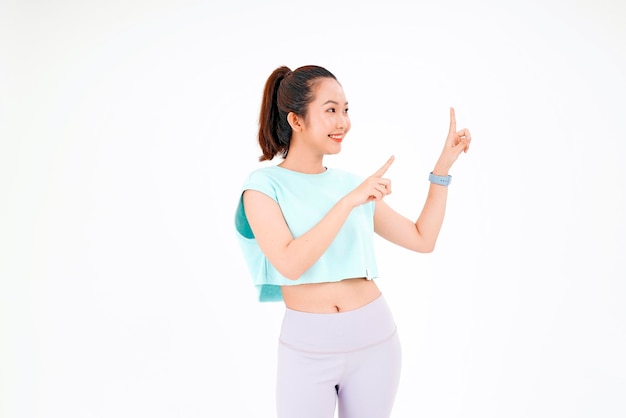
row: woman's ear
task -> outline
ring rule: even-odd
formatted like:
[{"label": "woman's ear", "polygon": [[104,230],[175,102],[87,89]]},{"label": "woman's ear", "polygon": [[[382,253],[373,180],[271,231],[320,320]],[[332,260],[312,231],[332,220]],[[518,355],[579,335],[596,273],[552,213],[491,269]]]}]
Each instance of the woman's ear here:
[{"label": "woman's ear", "polygon": [[289,112],[287,116],[287,120],[291,127],[293,131],[297,132],[301,132],[303,128],[300,117],[298,116],[293,112]]}]

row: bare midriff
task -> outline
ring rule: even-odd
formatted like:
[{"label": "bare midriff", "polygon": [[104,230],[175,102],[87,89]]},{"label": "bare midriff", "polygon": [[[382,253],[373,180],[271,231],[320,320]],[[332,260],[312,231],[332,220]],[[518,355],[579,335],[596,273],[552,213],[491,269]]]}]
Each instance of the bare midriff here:
[{"label": "bare midriff", "polygon": [[359,308],[375,300],[381,293],[374,281],[363,278],[351,278],[336,282],[317,283],[287,286],[282,286],[282,292],[285,305],[290,309],[297,311],[313,313],[334,313],[347,311]]}]

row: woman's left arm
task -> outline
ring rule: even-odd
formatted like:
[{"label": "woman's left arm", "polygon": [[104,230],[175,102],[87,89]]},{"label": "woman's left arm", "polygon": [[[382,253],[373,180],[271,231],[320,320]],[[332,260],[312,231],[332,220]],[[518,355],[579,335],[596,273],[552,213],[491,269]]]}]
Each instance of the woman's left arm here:
[{"label": "woman's left arm", "polygon": [[[375,232],[387,240],[410,250],[426,253],[433,251],[443,222],[447,200],[448,190],[447,186],[431,183],[423,209],[417,220],[414,222],[398,213],[382,200],[376,202],[374,220]],[[471,140],[470,132],[465,128],[457,132],[454,109],[450,108],[450,129],[442,152],[433,170],[433,174],[440,176],[447,176],[451,167],[461,153],[468,151]]]}]

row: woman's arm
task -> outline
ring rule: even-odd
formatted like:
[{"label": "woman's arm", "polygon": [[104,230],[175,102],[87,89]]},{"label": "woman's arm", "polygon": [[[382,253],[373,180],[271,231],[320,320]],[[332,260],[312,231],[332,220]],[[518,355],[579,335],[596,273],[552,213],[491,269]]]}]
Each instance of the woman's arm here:
[{"label": "woman's arm", "polygon": [[[448,192],[448,187],[436,184],[431,184],[423,209],[417,220],[414,222],[399,214],[383,201],[377,201],[374,221],[376,233],[393,243],[414,251],[427,253],[433,251],[444,219]],[[450,127],[443,151],[432,173],[441,176],[447,176],[451,167],[461,152],[467,152],[472,138],[467,128],[456,132],[456,125],[454,109],[450,108]]]},{"label": "woman's arm", "polygon": [[326,215],[317,224],[304,234],[295,239],[291,233],[278,204],[268,196],[256,190],[248,190],[244,192],[243,199],[246,216],[259,246],[269,261],[281,274],[289,279],[296,280],[318,260],[330,245],[345,222],[353,208],[370,201],[380,201],[391,192],[389,180],[382,177],[393,161],[393,156],[384,166],[336,203]]},{"label": "woman's arm", "polygon": [[352,210],[352,208],[345,199],[341,199],[326,215],[319,223],[306,233],[296,239],[292,235],[284,219],[279,204],[265,194],[255,190],[246,190],[243,199],[247,218],[259,246],[272,265],[286,278],[294,280],[300,277],[306,270],[312,266],[330,245]]}]

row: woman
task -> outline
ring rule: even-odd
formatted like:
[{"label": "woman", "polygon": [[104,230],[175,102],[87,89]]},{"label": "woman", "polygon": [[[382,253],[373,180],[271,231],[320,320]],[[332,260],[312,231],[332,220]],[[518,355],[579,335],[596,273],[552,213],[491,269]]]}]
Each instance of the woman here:
[{"label": "woman", "polygon": [[277,412],[279,418],[333,418],[337,401],[341,418],[381,418],[390,416],[400,376],[401,350],[393,318],[374,280],[378,275],[373,245],[373,233],[402,247],[418,252],[432,252],[443,221],[450,178],[448,172],[461,152],[468,150],[471,139],[468,129],[456,131],[454,109],[450,109],[450,128],[444,148],[429,177],[431,184],[423,210],[415,222],[400,215],[384,202],[384,197],[391,193],[391,181],[383,176],[394,160],[393,156],[376,172],[364,180],[351,173],[324,165],[324,156],[338,153],[351,125],[348,115],[348,102],[341,86],[332,73],[320,66],[304,66],[293,71],[283,66],[273,71],[265,85],[259,121],[259,143],[263,153],[261,161],[282,157],[281,163],[254,170],[243,185],[241,201],[237,210],[236,223],[242,249],[262,301],[283,301],[286,307],[279,342],[277,382]]}]

